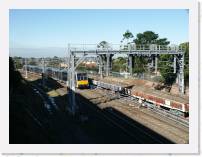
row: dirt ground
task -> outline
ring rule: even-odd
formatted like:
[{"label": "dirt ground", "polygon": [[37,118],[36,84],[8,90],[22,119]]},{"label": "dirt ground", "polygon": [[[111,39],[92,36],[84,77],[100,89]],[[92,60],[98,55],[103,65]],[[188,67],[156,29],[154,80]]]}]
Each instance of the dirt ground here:
[{"label": "dirt ground", "polygon": [[[125,87],[130,86],[141,86],[146,88],[155,89],[155,86],[159,85],[163,85],[159,83],[146,80],[135,79],[125,78],[120,78],[109,76],[110,77],[105,77],[102,79],[98,76],[91,76],[90,74],[90,77],[96,80],[98,80],[108,83],[114,83],[119,84]],[[170,94],[172,94],[178,96],[180,95],[178,86],[177,84],[173,84],[170,90],[170,92],[169,92],[164,88],[161,90],[160,91],[166,92]],[[185,95],[188,99],[189,95],[189,89],[190,88],[186,87],[185,91]]]}]

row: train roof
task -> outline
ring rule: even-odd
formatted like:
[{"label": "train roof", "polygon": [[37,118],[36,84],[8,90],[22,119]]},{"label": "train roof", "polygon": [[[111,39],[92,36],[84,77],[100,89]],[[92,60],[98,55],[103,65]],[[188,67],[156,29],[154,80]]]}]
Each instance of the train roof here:
[{"label": "train roof", "polygon": [[[51,67],[46,66],[45,69],[46,70],[51,70],[57,72],[67,72],[67,69],[62,69]],[[34,68],[44,69],[43,68],[43,66],[33,65],[27,65],[27,67]],[[75,72],[78,74],[88,74],[86,72],[78,71]]]},{"label": "train roof", "polygon": [[142,92],[146,94],[155,96],[161,98],[167,99],[169,100],[173,100],[177,102],[185,103],[189,103],[189,98],[185,96],[174,95],[166,92],[153,89],[148,88],[141,86],[134,86],[132,89],[132,94],[135,90],[136,91]]}]

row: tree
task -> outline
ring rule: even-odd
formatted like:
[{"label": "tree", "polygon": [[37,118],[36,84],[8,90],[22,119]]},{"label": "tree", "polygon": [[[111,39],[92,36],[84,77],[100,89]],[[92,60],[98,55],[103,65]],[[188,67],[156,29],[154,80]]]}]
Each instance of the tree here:
[{"label": "tree", "polygon": [[129,41],[128,43],[129,39],[134,37],[132,33],[128,30],[126,30],[126,31],[123,35],[123,39],[120,41],[123,42],[126,38],[127,41],[127,45],[129,43]]},{"label": "tree", "polygon": [[158,39],[156,42],[157,45],[166,45],[170,44],[170,42],[166,40],[168,39],[166,38],[161,38],[163,39]]},{"label": "tree", "polygon": [[[130,45],[129,39],[132,39],[134,37],[132,33],[128,30],[126,30],[126,31],[123,35],[123,37],[121,41],[122,44],[120,45],[120,49],[127,50],[129,49],[129,43]],[[123,42],[126,40],[126,43]]]},{"label": "tree", "polygon": [[110,46],[108,42],[106,41],[101,41],[97,46],[97,48],[104,48],[102,49],[106,48],[110,48]]},{"label": "tree", "polygon": [[126,58],[121,57],[117,57],[119,58],[113,59],[112,70],[116,72],[124,71],[126,68]]},{"label": "tree", "polygon": [[159,61],[158,66],[160,70],[160,71],[164,84],[169,85],[169,86],[173,84],[173,83],[176,79],[176,75],[177,77],[176,73],[172,73],[174,72],[173,66],[172,68],[170,63],[173,62],[173,56],[168,54],[163,54],[165,55],[160,55],[160,57]]},{"label": "tree", "polygon": [[22,58],[20,57],[13,57],[13,61],[16,69],[21,69],[23,66],[22,62]]},{"label": "tree", "polygon": [[55,56],[49,60],[48,65],[48,66],[58,68],[59,67],[61,62],[59,57]]},{"label": "tree", "polygon": [[136,43],[138,45],[154,44],[158,43],[157,42],[158,36],[159,38],[158,34],[156,34],[152,31],[146,31],[142,33],[138,33],[136,37],[137,38],[133,40],[135,44]]},{"label": "tree", "polygon": [[29,63],[31,65],[37,65],[37,63],[35,58],[31,57]]},{"label": "tree", "polygon": [[133,73],[137,73],[138,74],[142,73],[146,71],[146,68],[145,67],[148,62],[148,59],[142,56],[137,57],[136,55],[134,62],[135,62],[135,66],[133,67],[135,67],[133,71]]},{"label": "tree", "polygon": [[[156,43],[158,36],[158,34],[156,34],[152,31],[146,31],[142,33],[138,33],[136,36],[136,37],[133,41],[135,44],[140,45],[145,45],[152,44]],[[140,56],[139,57],[135,57],[135,67],[133,71],[135,73],[139,73],[137,74],[142,73],[146,71],[145,65],[146,66],[148,62],[148,59],[144,57]]]},{"label": "tree", "polygon": [[[145,31],[145,32],[137,34],[136,39],[134,39],[135,44],[140,45],[141,45],[147,46],[151,44],[164,45],[166,46],[171,42],[167,41],[167,38],[159,38],[159,35],[152,31]],[[176,74],[173,73],[173,69],[170,65],[169,61],[172,60],[172,56],[170,55],[160,55],[159,57],[159,61],[160,63],[158,64],[160,68],[159,67],[161,75],[165,84],[169,84],[170,85],[174,82],[176,78]],[[134,70],[135,73],[141,73],[146,71],[146,68],[143,67],[148,63],[147,58],[140,57],[136,57],[135,61],[136,63]]]},{"label": "tree", "polygon": [[10,57],[9,58],[9,88],[11,91],[20,84],[22,78],[20,73],[18,71],[17,72],[15,68],[13,59]]},{"label": "tree", "polygon": [[184,65],[185,63],[184,68],[184,73],[185,85],[189,85],[189,42],[184,42],[186,43],[181,43],[180,46],[185,50],[185,54],[184,59],[185,57]]}]

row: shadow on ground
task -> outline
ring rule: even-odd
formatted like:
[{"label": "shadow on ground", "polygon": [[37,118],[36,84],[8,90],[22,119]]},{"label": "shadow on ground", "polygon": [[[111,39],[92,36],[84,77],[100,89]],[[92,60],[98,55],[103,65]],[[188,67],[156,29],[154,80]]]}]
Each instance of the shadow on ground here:
[{"label": "shadow on ground", "polygon": [[[42,90],[48,91],[52,89],[63,88],[57,81],[50,79],[46,82],[47,88],[43,89],[42,80],[40,79],[30,82],[28,82],[22,79],[20,84],[10,92],[9,115],[9,144],[15,144],[20,143],[26,144],[30,143],[62,144],[132,144],[141,143],[145,144],[152,143],[172,143],[172,142],[148,128],[130,118],[118,111],[112,108],[101,109],[81,95],[76,93],[76,99],[78,106],[77,115],[74,117],[68,114],[67,110],[68,102],[68,96],[66,95],[54,97],[52,103],[45,93],[41,93],[42,97],[33,89],[33,85]],[[136,126],[136,129],[128,127],[128,131],[133,131],[134,136],[132,137],[124,133],[121,129],[114,125],[103,116],[111,116],[114,114],[120,116],[126,121],[132,123],[132,125]],[[153,138],[145,136],[144,132],[150,134]],[[119,121],[121,125],[126,125],[123,121]],[[57,104],[55,107],[54,103]]]}]

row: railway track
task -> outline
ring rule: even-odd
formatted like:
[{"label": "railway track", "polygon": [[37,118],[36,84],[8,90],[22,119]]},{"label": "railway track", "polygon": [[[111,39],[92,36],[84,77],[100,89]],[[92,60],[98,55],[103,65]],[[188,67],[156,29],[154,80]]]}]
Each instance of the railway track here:
[{"label": "railway track", "polygon": [[[169,143],[168,140],[161,137],[158,136],[160,135],[151,135],[150,132],[152,132],[148,129],[144,128],[142,128],[142,126],[138,124],[136,125],[135,126],[134,121],[128,118],[123,118],[123,114],[121,117],[116,111],[113,110],[115,109],[111,109],[107,111],[109,116],[121,126],[125,128],[125,130],[126,130],[134,136],[140,138],[142,140],[141,142],[145,144],[145,140],[146,141],[147,141],[146,143],[154,143],[158,144]],[[134,131],[135,129],[135,133]],[[153,132],[152,134],[154,134]],[[143,140],[144,142],[142,142]]]},{"label": "railway track", "polygon": [[96,107],[88,103],[82,102],[82,105],[86,105],[84,106],[87,107],[91,110],[105,122],[109,124],[114,126],[123,132],[127,137],[129,141],[129,143],[142,144],[167,144],[172,143],[171,141],[157,134],[156,134],[150,130],[145,128],[138,123],[134,123],[134,121],[130,120],[125,117],[123,119],[123,114],[122,116],[117,113],[112,109],[108,109],[103,111],[99,109],[96,109]]},{"label": "railway track", "polygon": [[[185,127],[189,128],[189,120],[184,118],[185,117],[179,116],[178,116],[170,112],[160,108],[156,107],[151,107],[147,106],[147,109],[154,113],[154,114],[158,114],[159,116],[168,118],[168,119],[173,121],[177,124],[179,124]],[[128,102],[136,106],[137,107],[141,107],[141,105],[138,101],[137,99],[136,99],[132,96],[122,94],[118,96],[111,92],[111,91],[100,88],[99,89],[104,91],[107,94],[103,94],[106,95],[104,96],[111,97],[119,99],[117,100],[123,103],[123,105],[127,103],[124,102]]]},{"label": "railway track", "polygon": [[[165,117],[173,121],[177,124],[179,124],[185,127],[189,128],[189,120],[184,118],[184,117],[179,116],[175,115],[170,112],[160,108],[156,107],[149,107],[147,106],[146,108],[155,114],[157,114],[162,117]],[[121,98],[120,96],[120,101],[123,102],[127,101],[133,103],[133,104],[136,103],[138,107],[141,107],[141,105],[138,101],[137,99],[136,99],[131,96],[122,96]]]},{"label": "railway track", "polygon": [[[148,107],[146,108],[155,114],[159,115],[159,116],[168,118],[168,119],[173,121],[177,124],[175,125],[179,124],[185,127],[189,128],[189,120],[184,118],[185,117],[178,116],[168,111],[164,110],[160,108],[154,107]],[[122,94],[118,96],[113,93],[113,91],[104,89],[105,88],[99,88],[99,89],[104,91],[106,92],[105,96],[108,97],[110,97],[110,99],[119,99],[120,102],[123,102],[123,106],[124,105],[126,101],[132,103],[134,105],[135,103],[137,107],[140,107],[141,105],[138,101],[137,99],[136,99],[132,96],[124,94]],[[41,76],[41,75],[34,73],[30,73],[33,75],[37,76]],[[65,84],[61,82],[60,82],[64,87]],[[95,84],[93,87],[94,88],[96,88]],[[55,80],[58,81],[60,80]]]},{"label": "railway track", "polygon": [[[136,143],[140,143],[143,141],[139,141],[134,133],[134,130],[140,134],[140,136],[144,135],[143,137],[144,141],[146,140],[147,142],[148,143],[166,143],[165,141],[161,139],[159,140],[154,138],[153,140],[148,134],[141,130],[137,131],[137,125],[136,127],[132,125],[130,120],[122,120],[124,119],[112,109],[110,110],[105,110],[104,114],[100,115],[100,117],[103,117],[104,121],[109,123],[117,127],[121,130],[129,137],[131,137],[128,139],[133,139],[129,142],[133,143],[132,142],[136,141]],[[94,88],[97,86],[94,86],[93,89],[88,89],[88,91],[92,91],[95,90],[102,95],[99,99],[106,98],[106,96],[109,100],[107,101],[113,101],[111,100],[117,101],[121,103],[121,105],[116,104],[116,107],[120,108],[122,110],[128,111],[132,114],[136,114],[138,113],[134,111],[134,107],[139,109],[140,105],[137,101],[137,100],[130,96],[126,95],[116,95],[113,91],[104,89],[102,88]],[[156,115],[160,116],[159,119],[163,118],[165,119],[167,118],[161,110],[160,109],[158,114],[158,109],[154,110],[149,108],[146,108],[150,111],[155,114],[152,114],[149,115],[152,117],[158,118],[155,116],[153,115],[156,114]],[[176,123],[171,125],[178,127],[179,124],[184,126],[185,127],[189,127],[185,125],[184,125],[180,122],[173,119],[169,118],[171,120]],[[149,113],[145,113],[143,109],[139,112],[144,112],[144,114],[148,114]],[[129,103],[133,105],[129,106],[128,105]],[[144,137],[148,137],[146,139]],[[78,90],[77,90],[78,92],[80,91]],[[97,99],[97,98],[98,97],[94,98]],[[86,104],[85,104],[86,106],[88,105]],[[93,107],[92,105],[91,109]],[[142,134],[139,133],[141,132]]]},{"label": "railway track", "polygon": [[[108,111],[118,111],[123,114],[120,116],[122,117],[126,116],[127,117],[131,117],[128,119],[132,119],[129,121],[136,121],[151,129],[155,132],[156,132],[169,139],[171,139],[175,143],[187,143],[188,137],[188,129],[177,124],[169,120],[167,120],[167,118],[154,115],[153,113],[144,108],[138,108],[138,104],[137,106],[129,105],[126,101],[121,103],[119,99],[117,99],[111,100],[107,98],[106,99],[106,94],[109,98],[113,96],[107,95],[106,92],[101,93],[103,92],[100,90],[91,91],[93,90],[87,90],[89,91],[78,91],[85,95],[83,96],[85,97],[89,97],[85,94],[87,93],[91,98],[91,95],[95,94],[101,99],[97,101],[97,99],[96,98],[90,99],[89,100],[103,111],[108,108],[112,109]],[[99,95],[96,94],[98,93],[102,94],[104,93],[105,96]],[[114,113],[108,113],[112,115]],[[107,101],[104,100],[107,99]],[[143,111],[148,111],[146,112]]]},{"label": "railway track", "polygon": [[[189,120],[184,118],[185,117],[178,116],[168,111],[164,110],[160,108],[154,107],[147,107],[147,109],[151,111],[155,114],[158,114],[160,116],[165,117],[173,121],[177,124],[183,125],[183,126],[188,128],[189,126]],[[124,94],[121,94],[120,96],[114,95],[114,93],[108,91],[110,90],[106,90],[102,88],[98,88],[103,90],[107,93],[106,94],[107,97],[111,96],[110,97],[115,99],[119,99],[120,102],[125,102],[125,101],[129,102],[128,101],[134,104],[134,103],[137,104],[138,107],[142,106],[141,105],[138,101],[137,99],[136,99],[132,96]],[[37,76],[41,76],[41,75],[31,72],[31,74]],[[61,82],[60,82],[64,87],[65,84]],[[56,80],[55,78],[52,79],[54,79],[57,81],[58,81],[60,80]],[[95,85],[94,88],[96,87]]]}]

